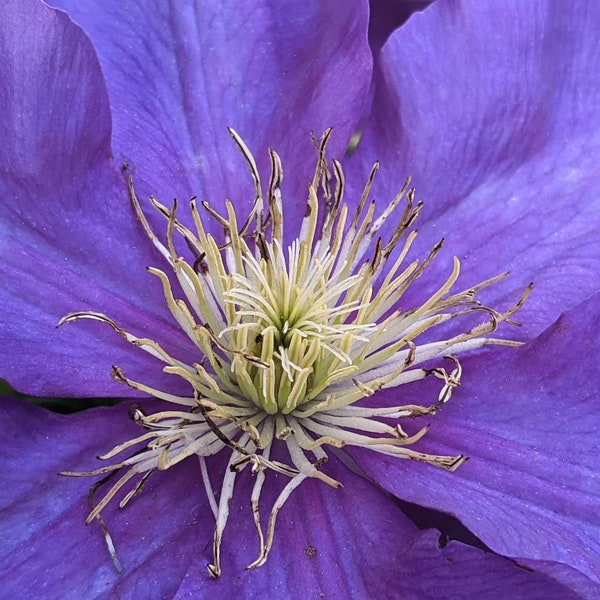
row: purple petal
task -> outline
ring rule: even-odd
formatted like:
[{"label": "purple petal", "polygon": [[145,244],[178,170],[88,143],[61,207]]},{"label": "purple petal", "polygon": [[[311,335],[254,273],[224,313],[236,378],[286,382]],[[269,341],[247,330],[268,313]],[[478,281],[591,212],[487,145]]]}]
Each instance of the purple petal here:
[{"label": "purple petal", "polygon": [[410,551],[406,554],[398,571],[394,575],[397,587],[389,586],[380,597],[389,598],[413,598],[417,600],[447,598],[462,600],[510,598],[512,600],[572,599],[581,598],[574,590],[587,592],[590,599],[600,590],[600,586],[590,582],[581,576],[564,576],[565,582],[559,583],[546,575],[525,570],[518,564],[458,542],[451,542],[442,550],[436,551],[436,535],[432,530],[420,531]]},{"label": "purple petal", "polygon": [[[3,581],[4,592],[25,596],[38,597],[40,588],[47,598],[60,597],[68,590],[71,598],[94,598],[117,589],[156,589],[152,596],[161,597],[161,589],[173,589],[197,549],[194,522],[202,512],[204,501],[197,481],[188,480],[188,493],[177,500],[178,513],[170,510],[171,499],[165,494],[154,503],[151,492],[125,519],[110,519],[110,530],[121,559],[129,568],[121,578],[113,566],[100,529],[96,523],[86,528],[84,522],[88,512],[87,491],[93,481],[88,478],[70,478],[57,476],[61,470],[81,470],[95,466],[93,457],[107,450],[111,440],[118,441],[139,433],[138,429],[126,416],[126,407],[85,411],[68,417],[54,414],[24,402],[2,398],[3,417],[11,423],[5,448],[4,477],[0,493],[5,541],[11,544],[11,552],[3,552],[2,571],[11,576]],[[186,472],[182,473],[167,472],[160,482],[167,489]],[[171,557],[169,568],[159,569],[164,553]],[[136,540],[136,545],[120,542],[129,537]],[[145,562],[146,568],[142,574],[139,569],[140,562]],[[157,523],[161,525],[158,533],[154,528]]]},{"label": "purple petal", "polygon": [[335,127],[334,146],[341,155],[362,111],[371,76],[371,55],[367,42],[368,5],[364,0],[349,1],[341,12],[337,1],[297,3],[293,0],[273,4],[265,1],[225,4],[199,0],[178,3],[176,9],[162,2],[149,7],[143,2],[98,1],[84,4],[70,0],[61,0],[54,3],[67,10],[92,38],[107,79],[114,120],[113,146],[118,157],[133,166],[141,196],[153,194],[166,201],[174,196],[186,198],[193,194],[218,206],[226,197],[249,209],[255,197],[247,168],[227,133],[228,125],[237,130],[257,157],[267,183],[268,146],[281,154],[285,171],[284,198],[289,208],[303,214],[303,201],[317,159],[308,134],[313,130],[318,137],[326,127]]},{"label": "purple petal", "polygon": [[[600,323],[600,296],[594,296],[564,316],[534,341],[517,350],[491,351],[464,361],[463,383],[447,407],[435,418],[422,446],[425,451],[467,455],[472,459],[453,474],[413,464],[402,464],[365,453],[354,454],[360,465],[382,485],[403,499],[453,514],[495,552],[521,560],[554,561],[574,567],[596,581],[600,581],[600,525],[598,519],[600,481],[597,464],[600,417],[597,402],[597,388],[600,377],[598,327]],[[423,402],[427,389],[422,385],[406,393],[406,403]]]},{"label": "purple petal", "polygon": [[58,470],[89,468],[93,455],[137,432],[137,427],[126,418],[126,407],[94,409],[64,417],[17,400],[3,398],[2,407],[6,433],[3,484],[0,488],[0,502],[5,543],[0,563],[4,575],[3,592],[20,596],[90,598],[106,595],[124,597],[195,597],[222,592],[229,596],[252,598],[279,597],[376,597],[433,598],[445,594],[454,598],[491,598],[489,589],[515,599],[574,598],[564,586],[551,581],[547,576],[527,573],[506,560],[457,543],[450,543],[442,552],[436,548],[436,533],[416,530],[386,493],[333,461],[328,470],[345,481],[345,489],[333,490],[315,481],[302,484],[281,511],[274,549],[265,566],[248,572],[243,566],[255,557],[256,541],[242,475],[224,542],[224,573],[218,581],[210,579],[205,567],[211,550],[213,519],[205,500],[197,462],[190,460],[167,472],[152,476],[143,492],[122,512],[110,506],[104,514],[125,571],[117,575],[97,523],[86,528],[83,524],[86,515],[88,479],[68,479],[57,476]]},{"label": "purple petal", "polygon": [[[148,264],[162,264],[132,212],[124,180],[110,158],[110,116],[107,93],[94,50],[83,32],[64,14],[33,0],[3,2],[0,8],[0,53],[3,57],[3,77],[0,86],[0,110],[5,117],[0,121],[0,201],[3,205],[0,226],[0,303],[3,307],[0,375],[21,391],[42,395],[75,395],[82,396],[128,394],[128,390],[110,380],[110,365],[119,364],[133,377],[143,372],[160,373],[161,365],[125,343],[116,333],[101,325],[70,325],[56,331],[58,320],[71,311],[92,310],[107,312],[121,325],[140,335],[157,336],[176,342],[182,337],[171,325],[159,282],[144,270]],[[150,374],[146,381],[162,381]]]},{"label": "purple petal", "polygon": [[[421,250],[445,236],[448,254],[461,257],[466,286],[510,268],[514,276],[490,295],[496,300],[514,295],[533,279],[537,290],[522,315],[531,334],[543,330],[565,310],[600,288],[600,256],[596,244],[600,231],[600,168],[596,159],[600,151],[600,114],[597,103],[600,86],[597,36],[600,8],[598,2],[568,3],[509,1],[494,9],[476,0],[437,2],[416,15],[392,35],[382,51],[375,79],[376,95],[369,121],[355,156],[367,170],[374,159],[382,160],[383,197],[393,193],[403,173],[412,174],[418,197],[425,201],[425,228],[421,222]],[[443,262],[430,268],[442,277]]]},{"label": "purple petal", "polygon": [[560,563],[541,563],[537,561],[529,561],[530,567],[547,574],[560,583],[577,594],[578,598],[589,599],[593,599],[600,596],[600,584],[592,581],[583,575],[578,571]]}]

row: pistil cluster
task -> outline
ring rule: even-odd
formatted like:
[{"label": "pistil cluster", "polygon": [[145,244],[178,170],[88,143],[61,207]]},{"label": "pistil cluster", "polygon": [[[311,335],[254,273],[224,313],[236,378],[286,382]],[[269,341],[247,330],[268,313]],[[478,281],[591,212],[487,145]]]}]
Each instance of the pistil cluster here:
[{"label": "pistil cluster", "polygon": [[[143,227],[168,264],[170,269],[148,268],[162,283],[165,300],[175,320],[199,351],[193,356],[172,357],[157,341],[133,335],[104,314],[89,311],[69,314],[60,323],[92,318],[107,324],[128,341],[163,362],[164,371],[183,378],[191,385],[189,397],[177,396],[130,379],[119,367],[113,367],[113,378],[175,406],[151,415],[136,407],[130,415],[145,431],[99,458],[107,460],[130,453],[126,458],[86,473],[63,473],[67,475],[105,475],[104,486],[113,475],[121,474],[98,503],[94,503],[87,521],[100,520],[115,560],[116,555],[100,513],[115,496],[122,494],[119,504],[122,508],[137,494],[153,471],[169,469],[186,458],[196,457],[215,521],[213,559],[208,571],[215,577],[221,575],[221,540],[227,522],[237,476],[247,466],[255,474],[248,501],[257,531],[258,554],[248,568],[264,564],[272,546],[278,513],[294,490],[307,478],[316,478],[337,489],[343,484],[326,474],[327,451],[349,445],[454,471],[466,458],[462,456],[442,456],[423,453],[411,448],[428,431],[426,427],[410,435],[400,425],[402,419],[435,414],[461,382],[461,366],[456,354],[489,344],[518,345],[512,341],[490,337],[501,322],[514,323],[510,318],[526,299],[530,287],[513,307],[502,313],[482,306],[477,297],[480,290],[501,280],[505,273],[462,291],[453,291],[461,266],[455,257],[446,280],[420,305],[405,311],[399,307],[402,298],[436,256],[443,245],[437,243],[423,260],[406,259],[418,233],[411,228],[421,209],[408,182],[379,215],[369,195],[379,165],[374,166],[354,209],[344,202],[344,176],[341,163],[325,158],[331,129],[316,143],[318,156],[314,177],[309,184],[306,211],[297,237],[287,244],[284,232],[284,204],[281,197],[282,167],[278,155],[270,149],[271,175],[265,194],[253,155],[236,132],[229,131],[251,170],[256,196],[250,216],[240,223],[231,202],[226,202],[224,215],[205,202],[190,201],[193,230],[178,219],[177,203],[169,208],[152,197],[152,206],[166,218],[165,242],[151,229],[129,179],[130,197]],[[440,379],[440,394],[427,405],[392,405],[389,396],[379,391],[432,376]],[[266,529],[261,520],[261,493],[272,471],[288,478],[269,510]],[[435,332],[450,329],[441,325],[473,313],[486,316],[484,320],[450,336],[438,341]],[[228,464],[216,495],[206,459],[224,450],[229,453]],[[224,238],[217,240],[205,225],[211,218],[222,227]],[[176,248],[177,237],[184,239],[191,255],[181,257]],[[388,237],[379,234],[388,221],[394,224]],[[427,343],[418,340],[427,331]]]}]

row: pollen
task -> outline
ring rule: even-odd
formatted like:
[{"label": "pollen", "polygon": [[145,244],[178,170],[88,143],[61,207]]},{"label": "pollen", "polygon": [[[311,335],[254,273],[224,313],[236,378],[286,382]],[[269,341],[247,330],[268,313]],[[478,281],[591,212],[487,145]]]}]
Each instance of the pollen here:
[{"label": "pollen", "polygon": [[[101,514],[115,496],[123,509],[142,489],[151,472],[168,469],[187,458],[195,457],[214,518],[213,558],[207,569],[214,578],[221,574],[221,543],[238,474],[248,467],[254,476],[248,492],[249,517],[255,522],[258,550],[248,569],[264,564],[272,547],[278,515],[293,491],[311,477],[338,489],[343,484],[326,474],[327,453],[352,446],[453,471],[467,459],[463,456],[431,455],[413,448],[427,432],[427,426],[408,435],[401,425],[403,419],[436,414],[461,383],[462,369],[457,355],[491,344],[515,346],[518,342],[492,336],[501,323],[516,324],[511,318],[532,291],[530,285],[515,305],[503,313],[484,306],[478,298],[481,290],[502,280],[507,272],[460,291],[454,290],[461,270],[458,258],[452,259],[447,276],[418,306],[400,308],[408,289],[415,284],[442,249],[441,241],[422,259],[408,259],[417,233],[412,227],[422,208],[408,182],[381,212],[369,198],[379,164],[374,165],[360,197],[347,204],[344,199],[345,179],[341,163],[326,156],[331,129],[315,142],[317,159],[313,179],[309,182],[305,215],[295,234],[284,234],[283,170],[279,156],[270,149],[271,173],[265,194],[255,159],[237,132],[229,131],[249,168],[256,194],[252,209],[241,222],[229,200],[221,212],[193,198],[190,204],[191,219],[179,219],[177,202],[168,207],[151,197],[151,205],[165,218],[164,242],[151,228],[129,178],[129,194],[142,227],[164,258],[165,267],[147,270],[160,281],[172,317],[198,350],[191,356],[172,356],[156,341],[124,330],[107,315],[91,311],[68,314],[59,324],[86,318],[103,322],[135,346],[163,363],[163,370],[190,383],[190,396],[177,396],[128,378],[121,367],[113,367],[113,378],[165,402],[171,407],[151,415],[136,407],[130,415],[145,431],[99,457],[110,464],[85,473],[63,472],[72,476],[121,475],[92,509],[86,523],[99,520],[116,564],[116,553]],[[432,377],[440,380],[439,394],[425,405],[394,405],[400,393],[386,394],[384,390]],[[273,472],[284,476],[264,527],[261,516],[263,487],[274,484]],[[215,495],[207,458],[227,451],[228,462]],[[182,257],[175,247],[182,239],[190,253]],[[106,479],[92,487],[90,498]],[[223,236],[212,235],[215,223]]]}]

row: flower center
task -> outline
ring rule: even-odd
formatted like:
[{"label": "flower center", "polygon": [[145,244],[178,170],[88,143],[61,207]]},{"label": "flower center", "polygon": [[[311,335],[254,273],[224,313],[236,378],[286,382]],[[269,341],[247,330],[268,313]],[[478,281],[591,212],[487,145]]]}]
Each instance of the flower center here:
[{"label": "flower center", "polygon": [[265,255],[257,259],[247,250],[241,251],[237,258],[244,269],[244,273],[234,273],[227,279],[226,290],[223,295],[229,326],[220,332],[219,339],[228,338],[228,344],[235,352],[231,370],[239,383],[243,380],[252,381],[254,389],[249,395],[259,407],[269,414],[288,414],[314,398],[325,364],[327,376],[332,376],[341,368],[353,365],[352,345],[369,342],[367,335],[374,327],[373,323],[365,323],[359,312],[364,307],[358,300],[347,298],[349,289],[358,283],[356,275],[345,277],[332,273],[336,257],[328,251],[321,257],[312,255],[306,241],[299,243],[295,241],[288,249],[287,261],[279,240],[264,244]]},{"label": "flower center", "polygon": [[[442,248],[439,242],[424,260],[406,260],[417,233],[410,229],[421,209],[407,183],[377,218],[368,196],[379,165],[375,165],[353,212],[344,201],[344,175],[340,162],[327,162],[326,150],[331,131],[326,131],[318,145],[318,159],[298,237],[284,244],[281,162],[277,154],[270,149],[272,171],[266,195],[253,156],[235,131],[229,130],[250,168],[257,195],[249,218],[240,226],[233,206],[228,200],[223,217],[204,201],[200,209],[194,199],[190,206],[195,232],[177,218],[177,202],[170,209],[153,198],[151,203],[166,218],[166,243],[161,242],[147,222],[129,179],[130,196],[143,227],[169,264],[178,286],[161,269],[147,269],[162,282],[165,299],[175,320],[199,351],[197,357],[172,358],[158,342],[129,333],[104,314],[89,311],[69,314],[59,324],[84,318],[105,322],[130,342],[166,364],[164,370],[185,379],[190,385],[190,397],[180,397],[129,379],[118,366],[113,369],[114,378],[180,408],[148,415],[138,407],[131,415],[147,432],[116,447],[101,458],[106,460],[141,445],[141,449],[119,462],[84,473],[64,472],[68,475],[97,475],[125,471],[90,513],[88,523],[97,518],[104,529],[114,561],[118,561],[100,513],[115,495],[137,478],[118,506],[123,507],[139,492],[154,469],[167,469],[193,454],[200,459],[200,472],[215,519],[213,563],[207,568],[214,577],[221,573],[220,548],[237,474],[249,464],[256,477],[249,498],[258,538],[258,557],[249,567],[263,565],[271,548],[277,515],[291,493],[308,477],[315,477],[336,488],[342,485],[321,470],[327,459],[326,446],[340,449],[348,445],[453,470],[466,460],[463,456],[434,456],[409,448],[427,432],[426,427],[409,436],[399,424],[403,418],[435,414],[460,383],[462,368],[455,354],[490,344],[519,345],[515,342],[488,337],[523,305],[531,286],[511,309],[501,313],[481,305],[478,292],[502,279],[506,273],[459,292],[452,292],[461,268],[456,257],[447,279],[420,306],[402,311],[398,303]],[[398,394],[388,395],[383,390],[432,376],[442,380],[439,396],[427,405],[394,405]],[[270,510],[266,537],[260,521],[260,497],[268,470],[289,476]],[[214,495],[206,459],[224,450],[231,453],[222,479],[219,502]],[[442,325],[474,313],[487,315],[487,319],[448,337],[435,335]],[[205,218],[214,219],[224,230],[224,243],[219,243],[205,228]],[[175,237],[182,236],[192,254],[186,258],[176,252]],[[284,462],[270,458],[276,445],[288,458]],[[379,233],[391,217],[395,226],[386,238]],[[451,372],[433,361],[442,359],[452,366]],[[428,332],[426,343],[417,343],[424,332]]]}]

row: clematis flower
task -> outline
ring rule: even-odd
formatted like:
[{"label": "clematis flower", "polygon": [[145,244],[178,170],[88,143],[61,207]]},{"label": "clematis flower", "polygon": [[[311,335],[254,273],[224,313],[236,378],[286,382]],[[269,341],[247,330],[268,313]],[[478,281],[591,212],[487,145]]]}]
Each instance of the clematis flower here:
[{"label": "clematis flower", "polygon": [[[70,15],[29,0],[0,7],[2,55],[7,57],[0,99],[3,117],[2,179],[3,377],[22,392],[61,397],[139,397],[135,401],[63,417],[8,398],[4,402],[6,481],[0,496],[9,550],[2,559],[8,593],[68,597],[124,596],[179,597],[224,593],[246,597],[485,597],[593,597],[599,588],[598,474],[593,460],[599,414],[594,402],[598,348],[593,329],[598,320],[597,194],[594,29],[595,5],[553,11],[546,3],[506,5],[507,13],[495,15],[477,3],[434,3],[391,36],[372,72],[365,3],[355,2],[342,16],[334,2],[275,11],[259,3],[226,9],[196,3],[145,10],[139,5],[59,3]],[[399,499],[456,516],[493,554],[455,541],[439,550],[433,530],[420,531],[403,515]],[[60,479],[57,472],[90,472],[94,456],[138,450],[142,451],[115,463],[125,474],[88,508],[86,479]],[[526,326],[511,338],[492,331],[521,307],[520,294],[534,276],[537,290],[517,316]],[[365,125],[357,150],[342,168],[325,156],[340,156],[359,121]],[[422,210],[410,193],[396,195],[406,171],[429,200]],[[363,193],[376,156],[383,160],[372,185],[373,219]],[[489,343],[510,344],[516,335],[523,347],[481,349]],[[370,116],[361,122],[369,87],[374,95]],[[327,131],[315,152],[309,132]],[[265,535],[258,512],[271,514]],[[454,291],[460,263],[464,287]],[[91,473],[112,474],[114,462]],[[410,253],[425,262],[396,261]],[[418,211],[421,232],[411,233]],[[439,252],[440,236],[451,251]],[[511,267],[510,278],[493,277]],[[196,196],[188,210],[181,199]],[[86,517],[100,527],[83,528]]]}]

